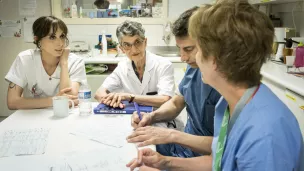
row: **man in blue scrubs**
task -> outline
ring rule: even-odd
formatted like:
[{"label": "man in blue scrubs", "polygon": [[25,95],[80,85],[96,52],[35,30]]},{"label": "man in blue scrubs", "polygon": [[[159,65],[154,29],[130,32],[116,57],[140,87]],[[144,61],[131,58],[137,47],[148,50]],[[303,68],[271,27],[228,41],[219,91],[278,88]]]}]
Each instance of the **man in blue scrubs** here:
[{"label": "man in blue scrubs", "polygon": [[[137,114],[134,114],[132,124],[137,130],[132,135],[128,137],[128,142],[142,142],[138,145],[143,146],[151,144],[157,144],[156,148],[159,153],[163,155],[168,156],[187,158],[200,156],[204,154],[210,154],[210,150],[206,149],[200,150],[200,145],[196,142],[208,142],[212,141],[213,131],[214,112],[215,106],[221,96],[217,91],[208,85],[203,83],[201,79],[201,73],[199,70],[195,60],[196,50],[195,41],[188,36],[188,21],[193,12],[199,8],[195,7],[186,11],[185,11],[173,25],[173,34],[175,35],[177,47],[180,49],[181,55],[181,60],[187,63],[188,65],[185,75],[179,86],[179,90],[173,98],[166,103],[162,105],[159,109],[152,113],[144,114],[142,120],[140,121]],[[156,123],[169,121],[176,118],[186,105],[188,117],[184,132],[176,131],[177,130],[147,126]]]}]

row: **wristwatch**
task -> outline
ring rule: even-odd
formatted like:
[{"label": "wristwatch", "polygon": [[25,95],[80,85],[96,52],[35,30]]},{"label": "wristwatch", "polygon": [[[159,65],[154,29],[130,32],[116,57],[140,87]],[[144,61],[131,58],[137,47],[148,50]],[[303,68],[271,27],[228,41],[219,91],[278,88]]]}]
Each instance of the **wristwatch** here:
[{"label": "wristwatch", "polygon": [[129,103],[133,102],[133,101],[135,97],[135,95],[134,94],[130,94],[130,98]]}]

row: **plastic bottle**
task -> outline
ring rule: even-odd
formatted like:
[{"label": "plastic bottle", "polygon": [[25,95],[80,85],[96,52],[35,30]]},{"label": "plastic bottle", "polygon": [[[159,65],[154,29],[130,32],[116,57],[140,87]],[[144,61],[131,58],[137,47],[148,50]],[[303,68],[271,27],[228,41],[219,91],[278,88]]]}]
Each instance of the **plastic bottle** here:
[{"label": "plastic bottle", "polygon": [[78,95],[79,103],[79,111],[80,115],[85,116],[90,115],[92,111],[91,100],[91,91],[90,87],[87,83],[86,81],[83,81],[80,86]]},{"label": "plastic bottle", "polygon": [[83,18],[83,11],[81,6],[80,5],[79,14],[79,18]]},{"label": "plastic bottle", "polygon": [[75,1],[74,1],[71,7],[71,17],[74,18],[78,18],[77,9],[77,5],[75,3]]},{"label": "plastic bottle", "polygon": [[294,64],[296,68],[303,67],[304,67],[304,45],[301,41],[299,45],[298,43],[298,47],[296,49],[296,55]]},{"label": "plastic bottle", "polygon": [[103,57],[107,57],[107,41],[105,31],[103,31],[102,36],[102,55]]}]

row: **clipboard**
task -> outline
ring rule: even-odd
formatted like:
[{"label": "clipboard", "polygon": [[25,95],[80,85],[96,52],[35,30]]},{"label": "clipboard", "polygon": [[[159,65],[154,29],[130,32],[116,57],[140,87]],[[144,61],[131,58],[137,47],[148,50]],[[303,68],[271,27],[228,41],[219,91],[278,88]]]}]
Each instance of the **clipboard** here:
[{"label": "clipboard", "polygon": [[[100,104],[96,107],[94,109],[94,114],[133,114],[136,110],[133,102],[131,103],[130,103],[127,101],[122,101],[125,107],[122,109],[118,107],[116,108],[114,108],[104,104]],[[149,106],[139,105],[139,110],[142,112],[149,113],[153,111],[153,107],[151,106]]]}]

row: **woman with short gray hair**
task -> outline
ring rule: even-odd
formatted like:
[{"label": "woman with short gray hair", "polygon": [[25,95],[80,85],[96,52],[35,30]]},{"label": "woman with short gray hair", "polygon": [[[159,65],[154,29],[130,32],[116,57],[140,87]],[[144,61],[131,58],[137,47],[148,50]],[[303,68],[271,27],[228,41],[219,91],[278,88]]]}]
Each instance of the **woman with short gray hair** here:
[{"label": "woman with short gray hair", "polygon": [[116,31],[116,35],[120,43],[123,36],[133,36],[137,35],[143,39],[145,39],[145,29],[143,28],[141,23],[136,22],[127,20],[120,25],[118,27]]},{"label": "woman with short gray hair", "polygon": [[95,95],[95,99],[100,102],[110,106],[123,108],[121,101],[125,100],[131,102],[136,102],[144,105],[148,105],[158,107],[170,99],[174,94],[175,85],[174,82],[174,72],[172,64],[169,60],[146,51],[147,39],[145,36],[145,30],[142,26],[142,24],[134,21],[126,21],[117,27],[116,34],[120,45],[120,49],[129,57],[125,60],[121,61],[111,75],[107,77],[101,86],[97,91]]}]

